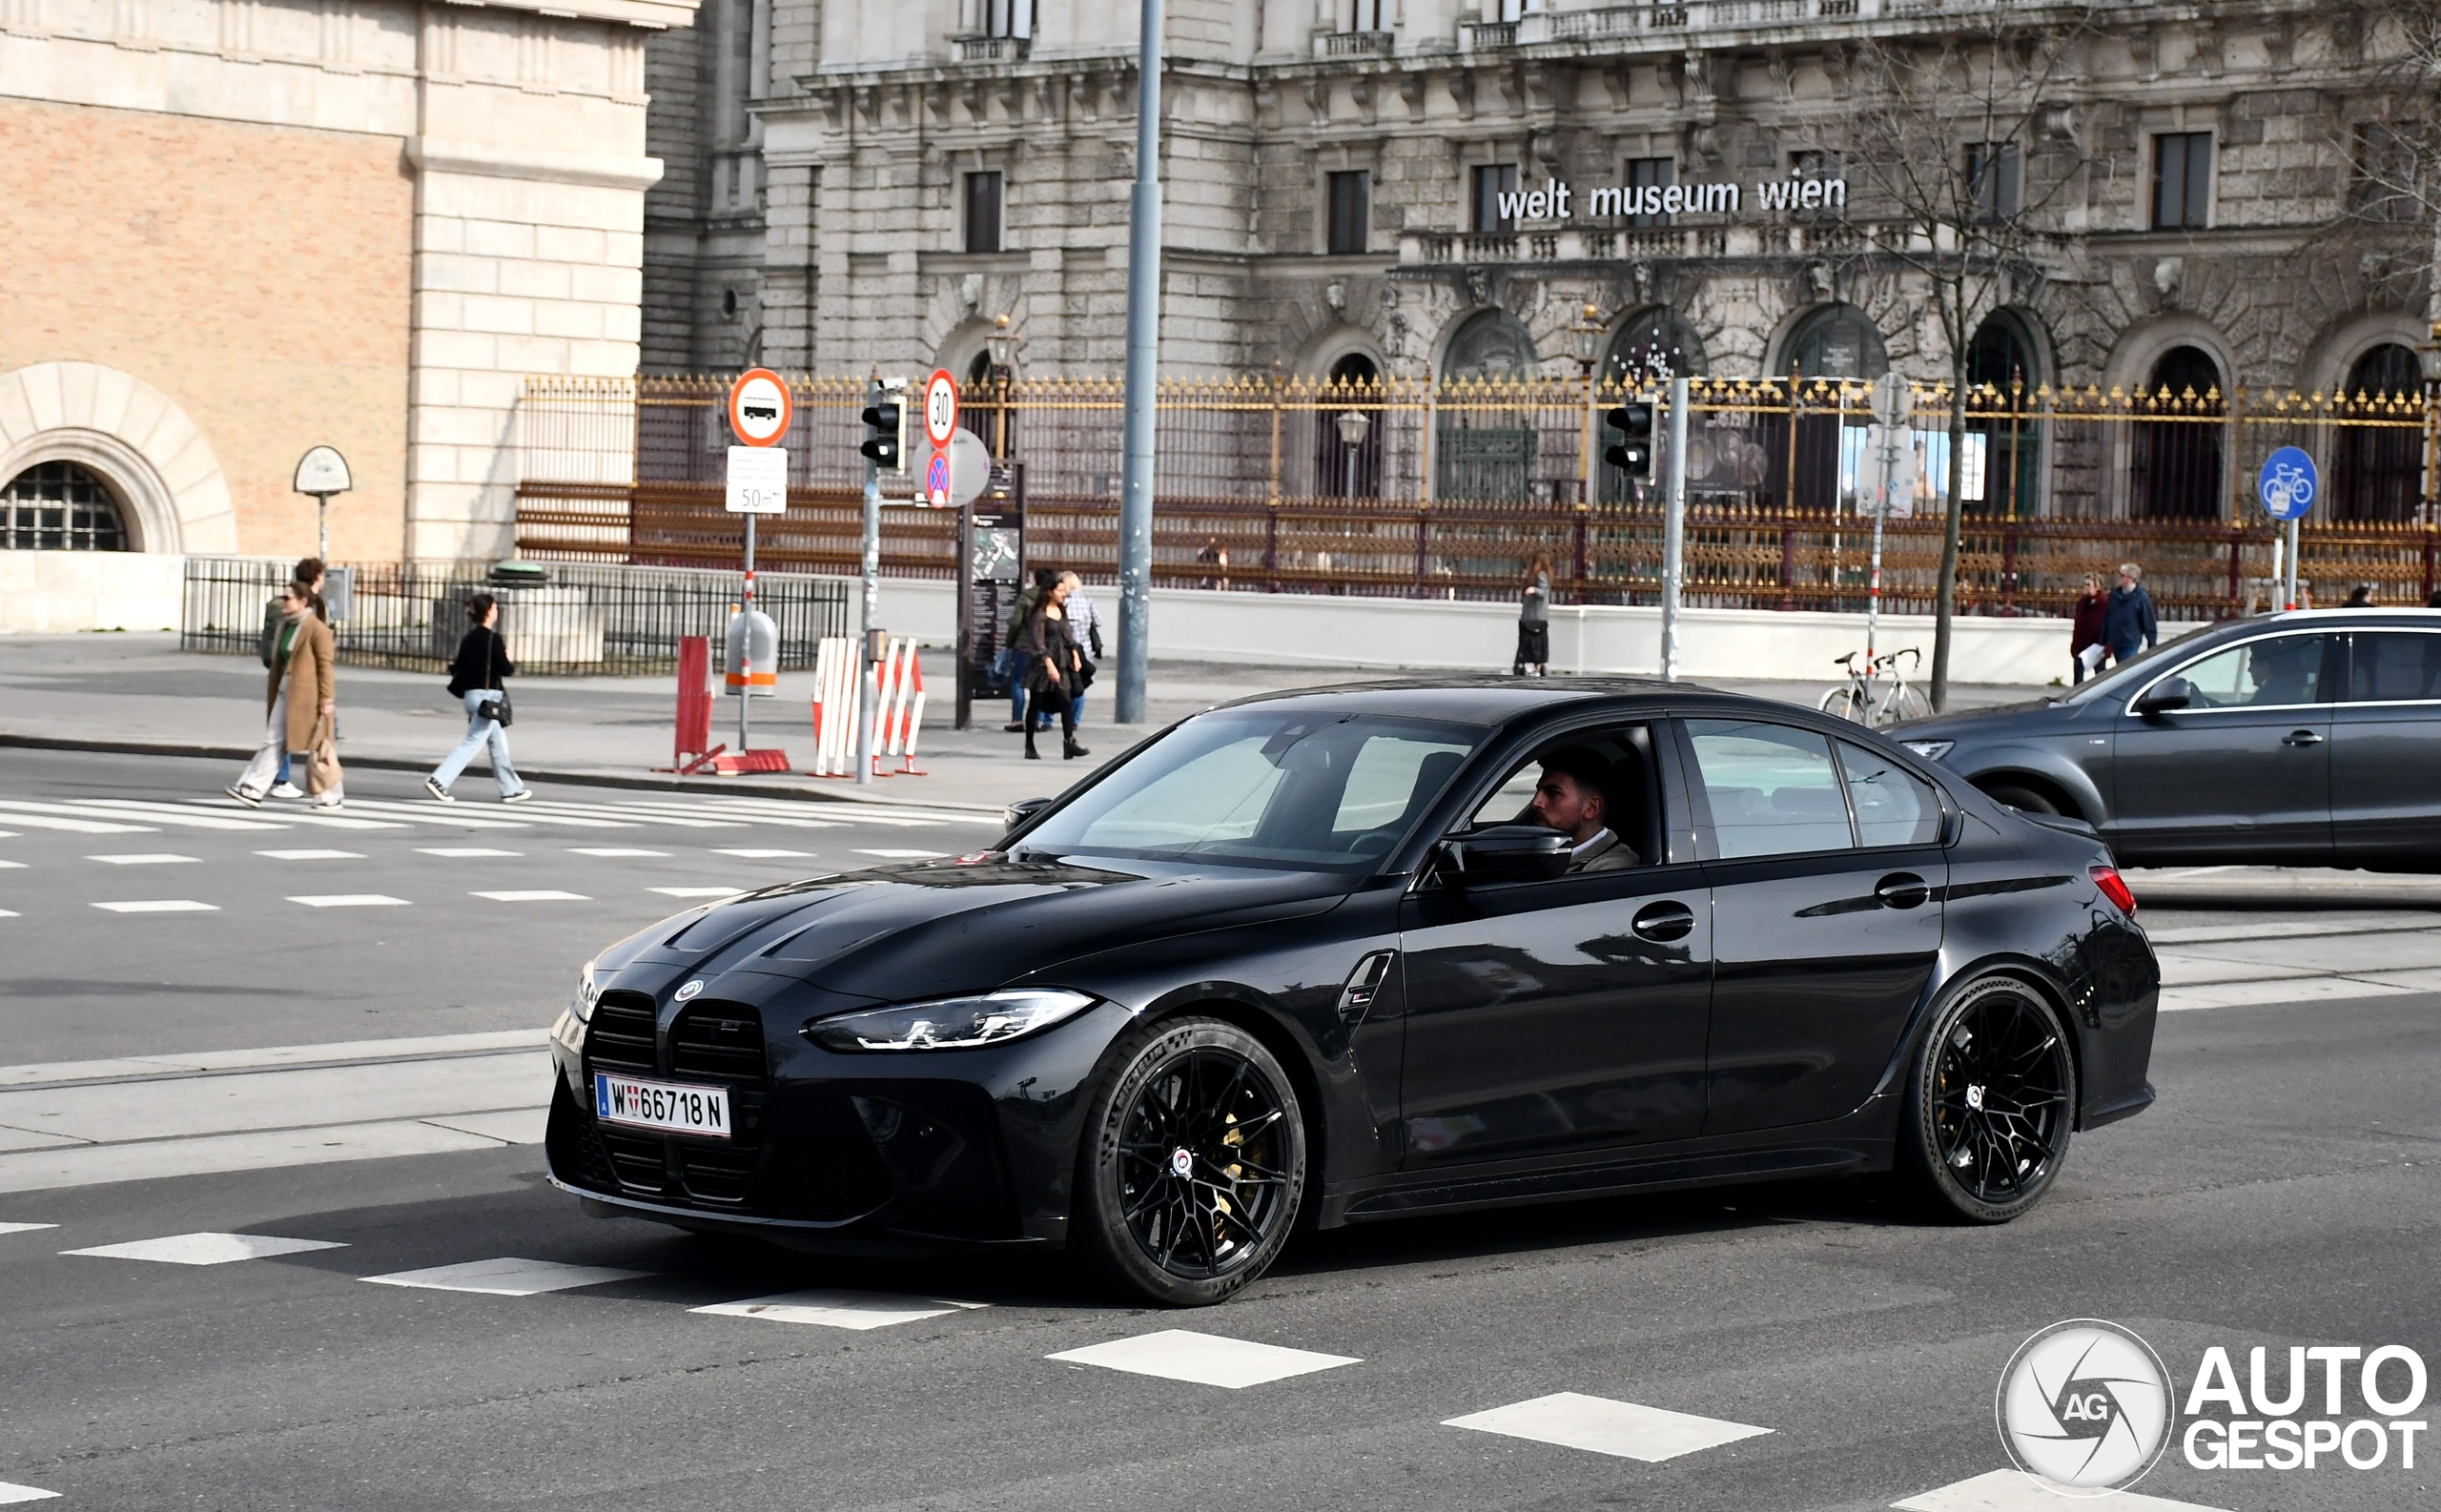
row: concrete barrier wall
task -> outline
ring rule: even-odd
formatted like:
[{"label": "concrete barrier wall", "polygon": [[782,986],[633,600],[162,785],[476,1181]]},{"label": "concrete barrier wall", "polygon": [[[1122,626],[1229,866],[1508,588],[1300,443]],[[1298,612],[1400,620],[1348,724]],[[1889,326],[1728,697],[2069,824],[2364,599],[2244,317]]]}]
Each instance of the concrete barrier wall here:
[{"label": "concrete barrier wall", "polygon": [[185,557],[174,554],[0,550],[0,634],[104,630],[156,631],[179,627]]},{"label": "concrete barrier wall", "polygon": [[[1265,664],[1506,671],[1515,647],[1516,605],[1491,603],[1157,589],[1152,596],[1156,657]],[[1691,678],[1835,682],[1842,675],[1834,659],[1865,644],[1862,614],[1690,608],[1681,618],[1681,674]],[[1957,622],[1951,676],[1957,683],[2040,685],[2069,676],[2069,623],[2062,619],[1960,617]],[[1550,627],[1551,669],[1556,673],[1653,674],[1659,670],[1660,616],[1657,607],[1555,607]],[[947,582],[885,581],[880,610],[890,631],[944,646],[954,641],[954,596]],[[1931,616],[1883,616],[1877,641],[1880,650],[1919,646],[1928,675],[1935,623]],[[1117,591],[1104,585],[1092,591],[1107,621],[1116,622]],[[2200,628],[2201,624],[2164,624],[2165,636]]]}]

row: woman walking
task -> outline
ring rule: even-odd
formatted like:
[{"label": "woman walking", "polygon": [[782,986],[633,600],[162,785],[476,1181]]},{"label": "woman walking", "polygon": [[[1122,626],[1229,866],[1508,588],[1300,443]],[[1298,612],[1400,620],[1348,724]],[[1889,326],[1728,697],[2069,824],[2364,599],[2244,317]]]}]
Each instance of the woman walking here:
[{"label": "woman walking", "polygon": [[1548,676],[1549,647],[1548,612],[1550,601],[1551,562],[1548,553],[1538,553],[1526,572],[1516,650],[1512,669],[1513,675],[1524,676],[1530,665],[1535,676]]},{"label": "woman walking", "polygon": [[2103,657],[2103,633],[2107,602],[2097,574],[2088,573],[2083,580],[2082,590],[2073,605],[2072,641],[2073,682],[2079,684],[2098,669]]},{"label": "woman walking", "polygon": [[305,755],[308,765],[307,791],[316,809],[337,809],[343,804],[342,776],[335,752],[335,641],[329,626],[315,613],[315,596],[306,584],[290,582],[278,601],[281,623],[274,641],[266,692],[267,727],[264,741],[228,793],[249,807],[260,807],[291,753]]},{"label": "woman walking", "polygon": [[439,802],[456,802],[449,789],[479,750],[488,747],[490,766],[503,803],[524,802],[533,795],[513,767],[504,727],[512,716],[503,682],[517,671],[496,628],[500,608],[493,595],[479,592],[469,598],[465,608],[472,624],[462,639],[452,664],[448,691],[462,700],[469,723],[465,738],[425,781],[426,791]]},{"label": "woman walking", "polygon": [[[1063,759],[1074,759],[1090,753],[1077,742],[1074,696],[1078,686],[1083,660],[1063,606],[1074,589],[1070,581],[1056,581],[1047,587],[1020,633],[1018,647],[1028,654],[1024,680],[1033,709],[1058,715],[1063,734]],[[1033,718],[1023,720],[1026,759],[1039,759]]]}]

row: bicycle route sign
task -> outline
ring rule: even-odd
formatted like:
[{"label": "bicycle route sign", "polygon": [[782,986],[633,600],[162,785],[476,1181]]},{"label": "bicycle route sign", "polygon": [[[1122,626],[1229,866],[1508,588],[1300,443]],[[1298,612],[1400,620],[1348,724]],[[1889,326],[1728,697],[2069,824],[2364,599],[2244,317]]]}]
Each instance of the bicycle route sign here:
[{"label": "bicycle route sign", "polygon": [[2310,455],[2296,446],[2284,446],[2274,451],[2266,460],[2259,478],[2259,495],[2266,510],[2273,519],[2285,521],[2301,519],[2310,510],[2318,491],[2318,472]]}]

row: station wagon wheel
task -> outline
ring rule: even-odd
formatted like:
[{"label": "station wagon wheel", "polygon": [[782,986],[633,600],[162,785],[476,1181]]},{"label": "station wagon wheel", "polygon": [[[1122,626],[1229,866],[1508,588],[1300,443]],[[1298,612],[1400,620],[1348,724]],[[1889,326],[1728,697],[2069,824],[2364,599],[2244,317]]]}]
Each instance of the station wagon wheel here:
[{"label": "station wagon wheel", "polygon": [[1112,1070],[1093,1106],[1080,1151],[1077,1222],[1078,1247],[1114,1279],[1149,1299],[1176,1306],[1220,1301],[1262,1273],[1278,1255],[1293,1226],[1304,1180],[1304,1130],[1294,1088],[1271,1052],[1245,1032],[1219,1020],[1188,1017],[1132,1032],[1114,1048]]},{"label": "station wagon wheel", "polygon": [[2012,978],[1995,977],[1971,985],[1939,1012],[1919,1052],[1902,1138],[1900,1167],[1939,1212],[1979,1222],[2005,1222],[2030,1208],[2054,1180],[2067,1152],[2076,1108],[2075,1065],[2064,1027],[2055,1011],[2033,989]]}]

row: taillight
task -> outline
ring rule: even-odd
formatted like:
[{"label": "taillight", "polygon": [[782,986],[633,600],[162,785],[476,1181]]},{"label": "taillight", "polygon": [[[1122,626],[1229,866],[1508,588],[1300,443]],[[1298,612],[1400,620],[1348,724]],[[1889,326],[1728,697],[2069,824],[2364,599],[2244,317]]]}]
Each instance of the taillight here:
[{"label": "taillight", "polygon": [[2137,903],[2132,891],[2115,868],[2103,865],[2089,867],[2089,876],[2106,898],[2124,914],[2133,917],[2137,911]]}]

